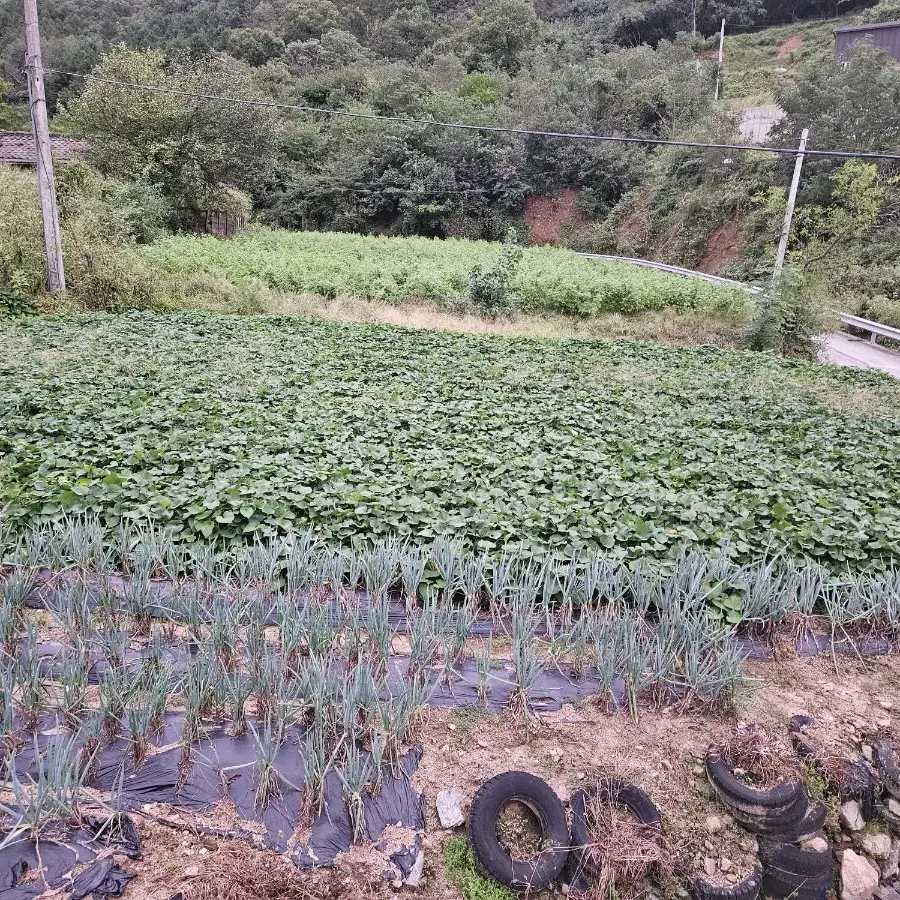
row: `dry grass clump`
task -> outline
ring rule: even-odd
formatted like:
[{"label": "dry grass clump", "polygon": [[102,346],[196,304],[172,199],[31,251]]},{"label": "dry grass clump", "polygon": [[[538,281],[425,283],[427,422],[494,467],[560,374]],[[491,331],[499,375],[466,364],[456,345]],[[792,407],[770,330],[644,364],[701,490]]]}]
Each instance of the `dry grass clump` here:
[{"label": "dry grass clump", "polygon": [[720,754],[736,775],[761,788],[769,788],[785,780],[799,777],[799,766],[795,756],[788,753],[783,745],[772,739],[763,729],[753,725],[740,725],[735,727],[719,748]]},{"label": "dry grass clump", "polygon": [[827,791],[840,795],[857,788],[865,788],[866,782],[865,767],[851,760],[804,733],[796,732],[791,735],[798,752],[803,758],[808,771],[824,781]]},{"label": "dry grass clump", "polygon": [[659,881],[672,877],[674,865],[671,851],[659,827],[641,823],[629,812],[595,796],[588,805],[586,811],[589,832],[593,843],[583,849],[586,864],[598,874],[588,894],[590,898],[631,897],[639,894],[649,878]]},{"label": "dry grass clump", "polygon": [[504,806],[500,811],[497,822],[497,833],[498,839],[514,861],[527,861],[537,856],[544,850],[543,831],[535,815],[523,804],[517,801],[512,801]]},{"label": "dry grass clump", "polygon": [[551,313],[535,314],[519,313],[509,317],[489,318],[472,311],[454,311],[426,301],[414,303],[394,303],[347,296],[330,299],[309,293],[289,294],[270,291],[262,299],[263,312],[283,315],[292,315],[348,324],[358,323],[387,324],[416,329],[557,339],[628,339],[647,340],[675,346],[712,345],[728,348],[739,347],[743,324],[732,316],[697,310],[675,310],[651,311],[633,315],[606,313],[584,318]]},{"label": "dry grass clump", "polygon": [[240,844],[232,844],[211,856],[205,866],[201,877],[191,881],[183,890],[184,900],[326,900],[373,900],[384,895],[365,879],[357,876],[348,877],[335,870],[302,871],[287,861],[269,852],[257,851]]}]

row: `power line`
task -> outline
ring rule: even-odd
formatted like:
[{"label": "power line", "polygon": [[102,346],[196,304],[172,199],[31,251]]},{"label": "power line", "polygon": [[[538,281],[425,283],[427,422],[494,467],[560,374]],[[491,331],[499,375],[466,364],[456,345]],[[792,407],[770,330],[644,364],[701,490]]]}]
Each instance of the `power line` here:
[{"label": "power line", "polygon": [[[191,99],[293,111],[335,117],[451,129],[474,132],[507,134],[528,137],[541,137],[650,146],[663,146],[734,151],[760,152],[795,157],[798,149],[751,145],[711,143],[539,130],[500,126],[476,125],[333,109],[186,91],[117,80],[100,76],[46,69],[55,74],[156,93],[178,96]],[[900,161],[900,153],[888,153],[806,149],[806,156]]]}]

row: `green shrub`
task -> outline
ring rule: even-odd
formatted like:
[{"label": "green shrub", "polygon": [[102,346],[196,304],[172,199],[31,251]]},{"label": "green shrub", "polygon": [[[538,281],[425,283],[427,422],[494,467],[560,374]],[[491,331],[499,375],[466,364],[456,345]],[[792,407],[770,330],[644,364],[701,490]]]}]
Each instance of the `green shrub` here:
[{"label": "green shrub", "polygon": [[[166,213],[153,205],[152,192],[140,185],[129,185],[104,179],[86,164],[77,163],[59,167],[58,195],[68,296],[64,299],[48,297],[44,291],[45,266],[42,223],[35,175],[0,166],[0,309],[14,313],[43,308],[52,311],[75,309],[116,311],[151,308],[168,289],[163,281],[134,249],[136,228],[146,237],[158,232],[159,223]],[[133,198],[130,204],[122,202],[125,197]]]},{"label": "green shrub", "polygon": [[495,315],[509,310],[513,305],[510,293],[511,286],[517,274],[522,258],[522,249],[518,244],[515,232],[511,229],[502,246],[496,262],[491,268],[487,269],[477,266],[470,272],[468,288],[469,298],[476,308],[489,315]]},{"label": "green shrub", "polygon": [[859,304],[856,310],[856,314],[865,318],[900,329],[900,299],[892,299],[885,296],[877,296]]},{"label": "green shrub", "polygon": [[43,236],[36,182],[32,175],[0,164],[0,293],[4,299],[0,303],[6,312],[21,311],[22,306],[30,306],[34,299],[43,292],[44,274]]},{"label": "green shrub", "polygon": [[817,356],[816,338],[822,331],[822,315],[815,302],[810,296],[811,291],[803,291],[803,283],[797,274],[786,270],[779,284],[759,296],[753,317],[745,335],[745,345],[752,350],[771,350],[783,355],[815,360]]}]

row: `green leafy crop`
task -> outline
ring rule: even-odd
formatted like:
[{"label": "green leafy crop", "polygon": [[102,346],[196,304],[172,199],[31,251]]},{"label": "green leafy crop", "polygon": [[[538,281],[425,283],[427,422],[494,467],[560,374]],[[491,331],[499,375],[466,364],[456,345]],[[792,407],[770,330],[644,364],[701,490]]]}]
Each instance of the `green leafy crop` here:
[{"label": "green leafy crop", "polygon": [[605,312],[630,313],[664,308],[742,310],[746,297],[739,291],[631,266],[584,259],[569,250],[548,247],[524,249],[514,268],[503,263],[512,252],[509,244],[497,269],[501,245],[480,241],[379,237],[340,233],[293,232],[256,229],[229,241],[191,236],[170,237],[142,249],[142,256],[162,271],[180,277],[215,275],[237,284],[258,280],[277,290],[314,293],[329,297],[348,295],[392,302],[424,300],[440,303],[460,303],[472,293],[474,271],[477,304],[482,304],[484,293],[495,293],[498,279],[502,281],[503,307],[534,311],[550,310],[585,316]]},{"label": "green leafy crop", "polygon": [[[468,547],[492,551],[510,543],[540,552],[578,545],[600,547],[611,559],[672,558],[684,544],[705,551],[727,544],[734,559],[746,560],[775,552],[811,558],[835,572],[882,570],[897,564],[900,537],[900,384],[884,376],[709,348],[675,349],[630,342],[545,341],[306,322],[295,318],[132,313],[0,321],[0,507],[13,527],[57,520],[67,514],[98,513],[111,529],[124,517],[169,525],[177,540],[207,539],[232,544],[311,525],[326,540],[346,544],[395,535],[429,543],[439,534],[458,535]],[[724,594],[714,602],[728,621],[741,613]]]}]

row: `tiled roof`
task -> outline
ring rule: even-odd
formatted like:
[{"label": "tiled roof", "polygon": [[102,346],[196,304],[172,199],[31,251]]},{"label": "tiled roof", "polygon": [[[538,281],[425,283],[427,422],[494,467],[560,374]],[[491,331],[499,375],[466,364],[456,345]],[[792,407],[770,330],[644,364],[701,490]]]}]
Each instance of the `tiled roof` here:
[{"label": "tiled roof", "polygon": [[[10,164],[34,165],[35,161],[35,147],[32,132],[20,132],[0,131],[0,162]],[[68,162],[76,159],[80,151],[86,150],[88,146],[87,142],[58,135],[51,135],[51,144],[53,157],[56,162]]]}]

